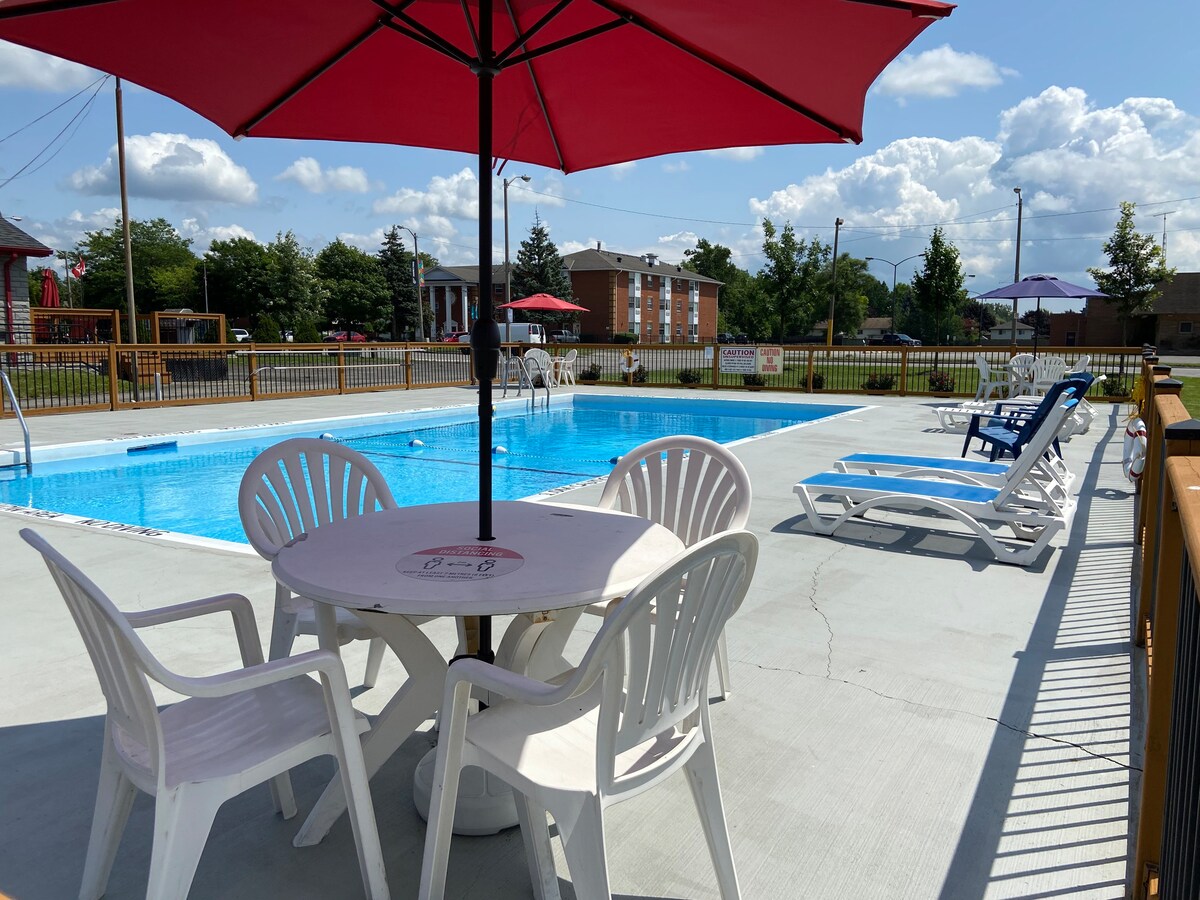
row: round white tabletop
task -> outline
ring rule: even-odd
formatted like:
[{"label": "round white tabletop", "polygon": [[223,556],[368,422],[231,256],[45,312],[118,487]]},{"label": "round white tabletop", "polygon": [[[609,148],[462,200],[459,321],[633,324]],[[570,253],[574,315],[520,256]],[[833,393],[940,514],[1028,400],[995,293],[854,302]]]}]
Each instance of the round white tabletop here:
[{"label": "round white tabletop", "polygon": [[382,511],[309,532],[281,549],[272,566],[277,580],[301,596],[352,609],[410,615],[482,616],[527,613],[586,605],[629,593],[648,573],[683,550],[683,542],[668,529],[638,516],[588,507],[525,501],[501,501],[493,503],[493,542],[477,541],[478,505],[474,502],[437,504]]}]

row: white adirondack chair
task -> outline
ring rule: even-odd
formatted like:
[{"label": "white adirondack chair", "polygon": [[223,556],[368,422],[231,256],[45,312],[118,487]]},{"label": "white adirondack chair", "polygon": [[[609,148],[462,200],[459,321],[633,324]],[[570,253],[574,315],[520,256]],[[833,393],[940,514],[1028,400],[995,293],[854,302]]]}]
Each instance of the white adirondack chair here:
[{"label": "white adirondack chair", "polygon": [[[272,561],[286,543],[308,531],[379,509],[393,509],[397,505],[382,473],[361,454],[336,442],[311,438],[292,438],[264,450],[251,463],[243,477],[239,492],[239,513],[248,541],[263,558]],[[288,589],[277,583],[269,656],[271,660],[289,656],[296,635],[318,633],[312,601],[292,595]],[[371,640],[363,685],[374,687],[387,645],[349,610],[337,609],[337,638],[340,645],[355,640]]]},{"label": "white adirondack chair", "polygon": [[1007,397],[1010,387],[1010,381],[1007,373],[993,374],[991,368],[983,354],[976,354],[975,361],[980,374],[978,388],[974,398],[976,402],[990,400],[993,392],[1000,398]]},{"label": "white adirondack chair", "polygon": [[[108,706],[98,791],[79,900],[96,900],[103,896],[137,789],[155,797],[154,831],[147,896],[151,900],[185,899],[218,808],[228,799],[270,779],[275,808],[289,819],[297,811],[287,770],[319,755],[335,755],[346,794],[364,887],[370,898],[388,898],[385,869],[358,735],[369,726],[352,708],[344,670],[336,654],[320,650],[265,664],[250,601],[240,595],[228,594],[138,613],[123,614],[97,586],[34,531],[25,528],[20,536],[42,555],[78,627],[95,668]],[[230,612],[245,668],[204,677],[180,676],[166,668],[146,647],[134,629],[219,612]],[[149,685],[151,680],[188,697],[160,712]]]},{"label": "white adirondack chair", "polygon": [[[562,685],[542,682],[469,658],[452,663],[447,675],[419,897],[428,900],[444,896],[459,775],[463,766],[480,766],[513,787],[537,900],[556,900],[559,896],[546,815],[554,817],[578,899],[610,898],[603,819],[605,808],[655,786],[683,768],[700,815],[723,900],[740,897],[713,750],[706,687],[711,658],[724,624],[743,601],[755,568],[759,542],[750,532],[723,532],[688,549],[647,578],[618,605],[600,629],[578,667]],[[468,719],[471,691],[476,685],[492,693],[493,705]]]},{"label": "white adirondack chair", "polygon": [[[752,494],[749,476],[741,462],[723,445],[697,436],[675,435],[646,442],[622,456],[608,477],[597,505],[602,508],[616,509],[650,519],[670,529],[688,546],[719,532],[744,528],[749,518]],[[732,688],[726,639],[723,632],[718,643],[716,657],[719,685],[722,697],[728,699]],[[604,615],[611,604],[594,604],[586,609],[589,614]]]}]

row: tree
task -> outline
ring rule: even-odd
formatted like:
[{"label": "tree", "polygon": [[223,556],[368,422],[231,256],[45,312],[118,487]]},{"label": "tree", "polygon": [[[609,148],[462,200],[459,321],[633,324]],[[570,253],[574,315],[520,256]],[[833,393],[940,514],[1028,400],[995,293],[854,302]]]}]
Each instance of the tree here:
[{"label": "tree", "polygon": [[391,325],[391,294],[378,259],[337,239],[319,252],[315,260],[315,269],[322,282],[327,298],[326,311],[329,318],[348,330],[352,325],[361,324],[366,331],[374,332]]},{"label": "tree", "polygon": [[923,268],[915,273],[912,286],[915,320],[921,337],[926,343],[941,344],[948,335],[951,339],[961,334],[962,326],[959,309],[963,301],[963,280],[957,248],[947,241],[940,226],[935,228],[925,255]]},{"label": "tree", "polygon": [[210,311],[223,313],[230,318],[257,319],[269,293],[270,257],[267,248],[250,238],[236,237],[231,240],[214,240],[204,258],[207,274]]},{"label": "tree", "polygon": [[1116,305],[1118,317],[1122,324],[1122,341],[1127,342],[1129,318],[1138,313],[1148,311],[1161,293],[1161,289],[1174,277],[1175,269],[1167,267],[1161,246],[1155,244],[1153,236],[1135,231],[1133,220],[1136,206],[1130,202],[1122,202],[1120,216],[1114,233],[1102,246],[1109,259],[1110,268],[1089,268],[1088,272],[1095,280],[1099,290],[1109,295],[1105,302]]},{"label": "tree", "polygon": [[[866,260],[855,258],[844,252],[838,258],[837,289],[834,314],[835,332],[846,335],[856,335],[868,314],[871,293],[877,293],[873,285],[883,286],[878,279],[868,273]],[[833,293],[831,264],[822,273],[822,279],[828,283],[827,292]],[[884,285],[884,296],[888,292]]]},{"label": "tree", "polygon": [[[550,240],[548,228],[542,223],[535,211],[535,223],[530,227],[529,237],[522,241],[512,270],[511,281],[512,300],[519,299],[539,293],[546,293],[564,300],[572,300],[571,283],[562,259],[555,244]],[[531,314],[529,320],[547,322],[562,318],[561,314]]]},{"label": "tree", "polygon": [[964,319],[970,319],[973,323],[972,334],[977,340],[981,340],[983,335],[989,332],[1000,320],[995,312],[997,304],[989,303],[976,299],[968,299],[963,302],[960,311]]},{"label": "tree", "polygon": [[1048,336],[1050,332],[1050,315],[1046,310],[1036,309],[1025,312],[1020,316],[1019,321],[1033,328],[1038,335]]},{"label": "tree", "polygon": [[[192,307],[198,294],[197,259],[190,249],[191,241],[183,237],[162,217],[146,222],[135,220],[130,221],[130,240],[135,297],[138,313],[171,308]],[[88,232],[75,253],[87,257],[87,268],[82,280],[86,286],[89,305],[94,308],[122,309],[126,307],[124,242],[119,219],[111,229]]]},{"label": "tree", "polygon": [[763,225],[764,233],[763,252],[768,261],[759,274],[759,282],[773,315],[776,340],[783,342],[788,335],[807,335],[817,320],[825,314],[821,301],[829,296],[821,291],[822,281],[820,277],[822,270],[829,260],[830,250],[815,238],[810,244],[796,238],[791,223],[785,223],[782,232],[777,232],[772,222],[764,218]]},{"label": "tree", "polygon": [[763,308],[764,296],[751,275],[732,262],[732,251],[728,248],[700,238],[695,249],[687,250],[684,254],[683,267],[706,277],[722,282],[719,299],[717,330],[750,334],[765,333],[766,312]]},{"label": "tree", "polygon": [[325,291],[323,283],[316,273],[311,250],[300,246],[290,229],[286,234],[281,233],[267,246],[268,262],[265,291],[258,311],[270,314],[286,328],[297,333],[309,333],[308,328],[325,317]]},{"label": "tree", "polygon": [[376,256],[388,290],[395,326],[392,335],[392,340],[399,340],[399,332],[416,330],[418,320],[416,288],[413,271],[413,254],[405,249],[399,227],[393,225],[387,232]]}]

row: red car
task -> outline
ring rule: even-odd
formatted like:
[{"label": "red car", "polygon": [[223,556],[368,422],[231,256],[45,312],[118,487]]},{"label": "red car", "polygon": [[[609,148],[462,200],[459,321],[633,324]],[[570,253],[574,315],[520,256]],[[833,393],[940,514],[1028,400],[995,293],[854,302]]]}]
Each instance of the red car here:
[{"label": "red car", "polygon": [[366,342],[366,336],[361,333],[354,331],[347,333],[345,330],[331,333],[324,338],[324,342],[350,342],[354,343],[361,342]]},{"label": "red car", "polygon": [[452,343],[456,343],[460,341],[460,338],[469,338],[469,332],[456,331],[447,333],[442,337],[442,342]]}]

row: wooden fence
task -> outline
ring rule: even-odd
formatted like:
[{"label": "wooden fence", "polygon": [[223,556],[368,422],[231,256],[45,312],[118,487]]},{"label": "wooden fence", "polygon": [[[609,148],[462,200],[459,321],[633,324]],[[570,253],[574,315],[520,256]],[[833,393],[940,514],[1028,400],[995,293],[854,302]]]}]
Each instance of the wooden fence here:
[{"label": "wooden fence", "polygon": [[[8,372],[25,414],[133,408],[466,385],[474,381],[468,345],[439,343],[297,344],[10,344],[0,349],[0,365]],[[931,396],[956,400],[973,397],[980,380],[977,354],[993,366],[1007,362],[1012,348],[946,347],[844,347],[786,346],[778,349],[771,370],[759,375],[722,370],[722,351],[745,352],[754,348],[696,344],[598,345],[554,346],[559,354],[576,349],[575,378],[601,384],[700,389],[738,389],[788,392]],[[1131,348],[1044,348],[1044,354],[1062,356],[1070,366],[1087,354],[1089,371],[1106,377],[1088,393],[1092,402],[1127,400],[1142,360],[1141,350]],[[0,415],[12,415],[4,400],[0,397]]]}]

